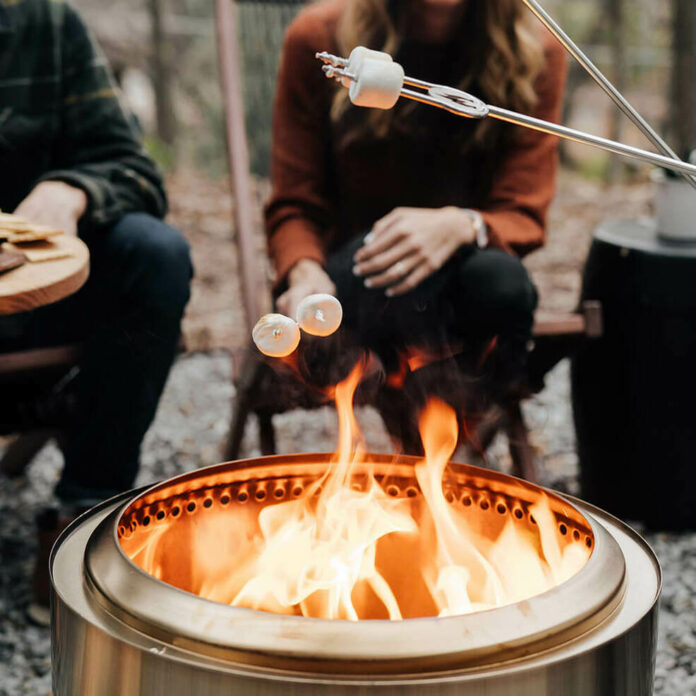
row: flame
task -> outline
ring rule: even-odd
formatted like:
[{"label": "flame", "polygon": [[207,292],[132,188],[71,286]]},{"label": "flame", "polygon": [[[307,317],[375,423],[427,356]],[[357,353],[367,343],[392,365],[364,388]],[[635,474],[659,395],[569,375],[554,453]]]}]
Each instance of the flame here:
[{"label": "flame", "polygon": [[[299,608],[302,614],[324,618],[357,620],[360,616],[353,598],[355,590],[371,591],[392,620],[402,618],[398,603],[389,585],[376,567],[377,544],[381,538],[394,533],[417,533],[417,527],[404,500],[391,499],[373,479],[367,491],[356,490],[351,485],[353,466],[362,459],[362,444],[356,436],[358,429],[352,406],[353,397],[365,366],[358,365],[344,382],[336,386],[334,395],[339,419],[339,446],[333,465],[305,498],[264,508],[259,515],[261,534],[257,540],[258,556],[251,561],[250,577],[230,603],[236,606],[290,613]],[[321,487],[319,496],[312,495]]]},{"label": "flame", "polygon": [[[570,578],[586,563],[591,551],[584,543],[557,534],[558,523],[543,491],[524,514],[470,514],[465,507],[451,504],[444,493],[448,464],[458,442],[457,414],[442,401],[431,399],[418,422],[425,454],[415,467],[415,476],[423,496],[403,497],[390,496],[372,474],[353,409],[353,397],[367,366],[362,362],[333,391],[339,422],[339,445],[328,470],[296,499],[260,506],[235,506],[231,525],[231,509],[210,509],[186,523],[167,520],[122,543],[130,558],[152,575],[209,599],[251,609],[331,619],[398,619],[432,615],[449,616],[501,606],[534,596]],[[180,552],[189,547],[190,558]]]}]

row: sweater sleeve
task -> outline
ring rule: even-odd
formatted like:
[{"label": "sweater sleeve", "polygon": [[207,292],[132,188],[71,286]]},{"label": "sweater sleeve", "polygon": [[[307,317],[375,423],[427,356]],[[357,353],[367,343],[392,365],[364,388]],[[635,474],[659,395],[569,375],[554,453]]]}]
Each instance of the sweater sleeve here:
[{"label": "sweater sleeve", "polygon": [[114,224],[128,211],[143,211],[162,218],[166,211],[166,199],[160,174],[144,149],[129,117],[124,111],[105,59],[76,11],[66,4],[61,33],[63,95],[61,107],[61,129],[53,159],[53,168],[42,175],[41,180],[60,180],[84,190],[88,199],[88,208],[83,219],[84,223],[98,227]]},{"label": "sweater sleeve", "polygon": [[314,55],[317,50],[324,50],[329,44],[329,36],[324,23],[310,10],[302,13],[289,27],[283,45],[274,106],[272,164],[272,194],[264,212],[270,254],[275,267],[277,282],[281,282],[295,263],[305,257],[323,264],[325,260],[325,236],[330,226],[331,208],[327,199],[326,164],[330,125],[329,120],[331,96],[330,83],[324,76]]},{"label": "sweater sleeve", "polygon": [[[490,245],[523,255],[544,244],[547,213],[555,191],[555,181],[558,165],[558,137],[511,125],[517,131],[510,151],[504,159],[494,182],[486,204],[481,211],[488,228]],[[549,35],[546,45],[546,64],[537,81],[536,89],[539,100],[532,116],[554,122],[559,122],[564,92],[567,64],[565,53],[561,45]]]}]

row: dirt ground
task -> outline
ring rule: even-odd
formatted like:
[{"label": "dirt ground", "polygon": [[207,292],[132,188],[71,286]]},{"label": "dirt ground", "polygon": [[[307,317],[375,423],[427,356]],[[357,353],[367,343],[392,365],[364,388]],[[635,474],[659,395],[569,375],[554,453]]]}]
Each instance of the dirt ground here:
[{"label": "dirt ground", "polygon": [[[232,216],[233,206],[227,180],[211,181],[192,171],[181,171],[169,177],[170,221],[181,229],[191,244],[196,270],[193,286],[193,292],[184,323],[184,333],[188,351],[218,348],[233,349],[244,347],[249,333],[239,290],[237,258]],[[575,306],[579,293],[582,267],[591,241],[592,232],[600,222],[612,219],[635,218],[649,215],[652,196],[649,184],[618,185],[610,187],[585,179],[576,174],[564,170],[559,179],[558,192],[550,214],[549,235],[545,247],[528,256],[525,261],[540,291],[540,307],[545,310],[570,311]],[[259,272],[264,272],[265,250],[259,214],[258,223]],[[266,181],[257,182],[257,197],[262,201],[269,187]]]}]

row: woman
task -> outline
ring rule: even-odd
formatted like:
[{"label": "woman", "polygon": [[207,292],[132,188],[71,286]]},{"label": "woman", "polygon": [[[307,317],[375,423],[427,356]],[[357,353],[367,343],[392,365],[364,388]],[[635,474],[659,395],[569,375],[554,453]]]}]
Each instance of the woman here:
[{"label": "woman", "polygon": [[275,108],[273,160],[273,193],[265,212],[269,246],[277,274],[277,307],[292,317],[301,298],[316,291],[336,294],[344,305],[344,325],[358,343],[380,356],[392,384],[416,365],[433,361],[422,356],[454,355],[461,370],[487,378],[488,392],[500,399],[512,382],[522,378],[537,294],[518,257],[543,244],[546,213],[553,194],[557,160],[556,138],[489,120],[473,121],[403,99],[390,111],[361,109],[348,103],[347,91],[325,78],[313,54],[323,50],[346,56],[356,44],[391,53],[410,76],[467,90],[487,102],[557,121],[566,77],[563,47],[538,26],[520,0],[327,0],[311,5],[290,25],[283,48]]}]

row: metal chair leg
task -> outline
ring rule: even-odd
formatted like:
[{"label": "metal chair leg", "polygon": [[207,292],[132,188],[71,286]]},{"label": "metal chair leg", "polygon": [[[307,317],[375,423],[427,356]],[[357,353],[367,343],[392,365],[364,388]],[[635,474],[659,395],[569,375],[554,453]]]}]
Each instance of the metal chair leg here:
[{"label": "metal chair leg", "polygon": [[505,420],[505,412],[496,406],[490,411],[478,425],[474,428],[472,433],[466,444],[467,449],[472,455],[483,457],[493,442],[496,436],[502,427]]},{"label": "metal chair leg", "polygon": [[529,441],[529,433],[523,418],[520,402],[516,401],[505,407],[506,415],[506,422],[505,427],[509,442],[509,447],[513,465],[513,475],[534,483],[538,483],[538,476],[536,456],[534,449]]},{"label": "metal chair leg", "polygon": [[[248,417],[251,411],[249,398],[244,394],[238,398],[228,440],[224,450],[224,457],[226,461],[231,461],[239,458],[243,438]],[[259,442],[261,453],[263,456],[276,454],[277,450],[275,434],[271,412],[256,412],[259,430]]]},{"label": "metal chair leg", "polygon": [[238,460],[246,425],[250,411],[249,397],[245,394],[240,394],[236,400],[234,407],[234,412],[227,442],[223,451],[223,457],[225,461]]},{"label": "metal chair leg", "polygon": [[[249,414],[253,411],[253,395],[256,391],[262,376],[263,367],[253,350],[249,350],[238,356],[233,355],[233,374],[237,374],[236,385],[237,393],[233,400],[232,417],[228,438],[223,451],[223,456],[226,461],[238,460]],[[240,361],[238,370],[236,364],[236,360]]]},{"label": "metal chair leg", "polygon": [[394,445],[401,453],[416,456],[423,456],[423,450],[418,429],[417,415],[408,399],[404,398],[400,390],[389,387],[384,387],[377,392],[375,404],[386,429]]},{"label": "metal chair leg", "polygon": [[257,412],[259,428],[259,433],[260,449],[263,456],[277,454],[275,432],[272,420],[272,414],[266,411]]},{"label": "metal chair leg", "polygon": [[42,430],[23,434],[16,437],[7,448],[0,461],[0,473],[10,478],[20,477],[36,455],[47,443],[51,439],[55,436],[55,431],[51,430]]}]

